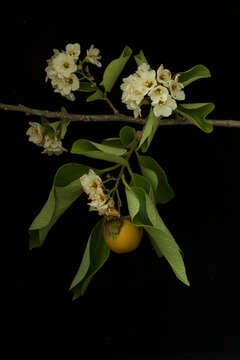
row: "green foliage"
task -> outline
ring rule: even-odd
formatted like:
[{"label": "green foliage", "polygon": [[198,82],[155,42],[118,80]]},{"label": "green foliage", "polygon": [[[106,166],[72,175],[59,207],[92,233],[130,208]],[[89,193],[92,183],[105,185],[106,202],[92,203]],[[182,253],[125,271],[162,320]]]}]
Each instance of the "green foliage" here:
[{"label": "green foliage", "polygon": [[185,87],[194,81],[200,79],[212,77],[211,76],[209,69],[203,65],[199,64],[184,72],[180,72],[179,80]]},{"label": "green foliage", "polygon": [[70,289],[73,293],[73,301],[84,294],[90,282],[95,274],[104,264],[107,260],[110,254],[110,250],[106,244],[104,237],[104,219],[100,219],[96,224],[93,229],[88,240],[83,256],[80,266],[71,284]]},{"label": "green foliage", "polygon": [[206,133],[211,133],[213,130],[213,125],[206,121],[206,116],[214,110],[214,104],[212,103],[197,103],[193,104],[182,104],[177,106],[176,112],[185,117],[192,122],[203,131]]},{"label": "green foliage", "polygon": [[149,156],[140,155],[138,158],[138,162],[142,173],[144,177],[148,180],[152,187],[154,192],[155,199],[157,204],[164,204],[170,201],[175,195],[173,190],[171,186],[169,185],[166,173],[165,172],[162,167],[158,164],[156,160]]},{"label": "green foliage", "polygon": [[136,131],[133,127],[127,126],[125,126],[121,128],[120,133],[120,140],[124,148],[130,148],[132,145],[136,140]]},{"label": "green foliage", "polygon": [[75,141],[72,146],[71,153],[76,154],[83,155],[88,157],[107,161],[121,164],[127,166],[128,164],[127,160],[126,160],[121,156],[126,153],[126,149],[117,147],[110,146],[98,143],[85,139],[80,139],[76,141]]},{"label": "green foliage", "polygon": [[153,112],[153,109],[151,108],[148,116],[146,120],[146,123],[144,127],[142,136],[140,142],[138,146],[138,149],[142,149],[140,150],[145,153],[148,149],[151,143],[158,128],[159,124],[160,117],[156,117]]},{"label": "green foliage", "polygon": [[138,54],[134,56],[135,62],[136,60],[137,66],[143,65],[141,64],[145,63],[148,64],[148,62],[142,50],[140,50]]},{"label": "green foliage", "polygon": [[132,53],[132,51],[130,47],[126,46],[125,47],[119,58],[115,59],[109,63],[109,64],[106,68],[103,75],[103,79],[100,85],[102,85],[104,88],[106,92],[110,92],[124,68],[130,57]]},{"label": "green foliage", "polygon": [[158,256],[164,256],[172,268],[177,278],[187,285],[189,285],[183,260],[180,248],[174,239],[172,235],[164,223],[157,210],[156,206],[150,197],[143,188],[135,186],[128,189],[126,189],[126,194],[129,212],[133,223],[137,226],[143,227],[149,236],[152,244]]},{"label": "green foliage", "polygon": [[105,97],[104,96],[103,92],[99,89],[98,88],[95,92],[86,99],[87,102],[91,102],[97,100],[101,100]]},{"label": "green foliage", "polygon": [[30,249],[42,246],[49,231],[66,210],[71,206],[73,202],[77,200],[82,193],[82,189],[79,178],[81,176],[89,170],[89,166],[76,163],[69,163],[60,167],[55,175],[51,191],[46,202],[39,213],[33,221],[29,229],[29,245]]}]

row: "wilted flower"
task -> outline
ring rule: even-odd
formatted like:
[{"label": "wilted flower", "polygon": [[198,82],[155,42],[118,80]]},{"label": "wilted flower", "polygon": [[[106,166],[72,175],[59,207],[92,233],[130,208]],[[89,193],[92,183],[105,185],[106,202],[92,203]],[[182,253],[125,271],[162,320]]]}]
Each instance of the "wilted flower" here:
[{"label": "wilted flower", "polygon": [[89,207],[89,211],[98,211],[99,216],[105,216],[108,220],[116,216],[120,217],[119,211],[115,208],[113,199],[111,197],[108,201],[103,189],[103,184],[101,178],[91,169],[89,169],[89,173],[84,175],[80,177],[80,181],[83,189],[85,193],[90,197],[88,198],[92,201],[88,203]]},{"label": "wilted flower", "polygon": [[25,134],[29,136],[29,141],[32,142],[37,145],[40,146],[42,145],[43,139],[42,125],[40,123],[36,122],[29,122],[30,127]]},{"label": "wilted flower", "polygon": [[44,136],[44,140],[43,145],[44,149],[42,153],[50,156],[54,154],[56,155],[60,155],[61,154],[65,151],[67,151],[62,145],[62,141],[55,136],[56,137],[50,137],[49,135],[45,134]]},{"label": "wilted flower", "polygon": [[105,200],[105,196],[103,190],[103,184],[101,178],[91,169],[89,169],[89,173],[84,175],[80,177],[80,181],[83,189],[86,194],[89,195],[89,199],[94,200],[96,197],[99,198],[103,197],[103,200]]},{"label": "wilted flower", "polygon": [[102,65],[99,60],[101,59],[101,56],[98,54],[100,54],[100,50],[94,47],[94,45],[91,45],[89,49],[88,48],[87,53],[86,60],[95,65],[99,67],[103,66]]}]

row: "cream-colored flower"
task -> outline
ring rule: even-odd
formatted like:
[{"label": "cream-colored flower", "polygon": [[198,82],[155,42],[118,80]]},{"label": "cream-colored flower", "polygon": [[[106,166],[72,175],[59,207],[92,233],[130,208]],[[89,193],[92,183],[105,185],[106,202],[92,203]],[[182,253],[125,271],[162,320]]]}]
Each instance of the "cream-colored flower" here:
[{"label": "cream-colored flower", "polygon": [[98,54],[100,54],[100,50],[94,47],[94,45],[91,45],[89,49],[88,48],[87,53],[86,60],[95,65],[99,67],[103,66],[102,65],[99,60],[101,59],[101,56]]},{"label": "cream-colored flower", "polygon": [[44,140],[43,145],[44,149],[42,153],[50,156],[54,154],[56,155],[60,155],[61,154],[65,151],[67,151],[62,145],[62,141],[56,137],[48,137],[50,136],[46,134],[45,136],[44,134]]},{"label": "cream-colored flower", "polygon": [[164,68],[163,64],[161,64],[157,71],[157,80],[160,84],[164,84],[163,85],[168,87],[169,85],[169,81],[171,80],[171,76],[172,76],[170,71],[168,69],[164,69]]},{"label": "cream-colored flower", "polygon": [[153,106],[153,111],[155,116],[158,117],[160,116],[167,117],[171,115],[173,110],[174,110],[178,107],[177,106],[176,102],[169,94],[166,101],[161,101],[161,100]]},{"label": "cream-colored flower", "polygon": [[65,48],[66,50],[66,54],[72,57],[73,57],[74,60],[77,61],[79,57],[81,51],[80,44],[78,43],[73,43],[75,44],[68,43],[70,44],[67,44]]},{"label": "cream-colored flower", "polygon": [[147,95],[151,90],[153,88],[157,85],[156,78],[156,74],[155,70],[151,70],[148,64],[147,64],[144,63],[139,66],[137,71],[136,73],[139,77],[140,78],[139,81],[140,85],[142,88],[142,92],[143,96]]},{"label": "cream-colored flower", "polygon": [[90,200],[98,199],[105,202],[105,196],[103,190],[103,184],[101,178],[91,169],[90,168],[88,174],[85,174],[80,177],[80,181],[84,192],[88,195]]},{"label": "cream-colored flower", "polygon": [[184,86],[183,84],[178,81],[179,75],[181,74],[177,74],[174,79],[169,81],[169,87],[171,95],[174,99],[179,100],[184,100],[185,98],[185,94],[183,90]]},{"label": "cream-colored flower", "polygon": [[161,85],[158,85],[151,90],[148,95],[150,96],[152,103],[152,105],[154,105],[158,103],[160,101],[165,102],[167,100],[169,93],[167,88]]},{"label": "cream-colored flower", "polygon": [[69,55],[64,52],[61,52],[55,56],[52,60],[52,66],[53,68],[59,76],[63,76],[68,78],[69,76],[77,70],[77,66],[72,56]]},{"label": "cream-colored flower", "polygon": [[34,143],[35,144],[39,146],[41,146],[43,141],[43,134],[42,130],[43,128],[41,124],[37,122],[29,122],[30,127],[25,134],[29,136],[29,141]]}]

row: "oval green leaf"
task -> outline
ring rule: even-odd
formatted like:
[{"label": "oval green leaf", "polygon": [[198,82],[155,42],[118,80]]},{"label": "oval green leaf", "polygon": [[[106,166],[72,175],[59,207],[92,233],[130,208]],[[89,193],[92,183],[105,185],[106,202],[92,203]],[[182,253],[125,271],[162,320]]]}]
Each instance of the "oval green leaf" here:
[{"label": "oval green leaf", "polygon": [[136,139],[136,131],[133,127],[127,126],[123,126],[125,127],[122,127],[119,134],[120,136],[120,140],[124,148],[128,148],[131,147],[131,146]]},{"label": "oval green leaf", "polygon": [[126,189],[126,194],[130,216],[133,222],[136,226],[140,226],[144,228],[150,237],[152,244],[158,256],[164,256],[170,265],[177,278],[185,284],[189,285],[185,267],[180,249],[173,237],[161,218],[155,205],[147,193],[141,187],[131,187],[130,189]]},{"label": "oval green leaf", "polygon": [[143,133],[139,144],[138,149],[141,149],[142,152],[146,152],[148,149],[152,141],[157,130],[159,125],[159,121],[160,117],[157,117],[154,115],[152,107],[151,108],[149,114],[147,118],[146,123],[144,126]]},{"label": "oval green leaf", "polygon": [[185,117],[206,133],[211,133],[213,130],[213,125],[207,122],[206,120],[206,116],[213,111],[215,107],[213,103],[196,103],[194,104],[178,104],[178,106],[176,110],[175,111],[181,115]]},{"label": "oval green leaf", "polygon": [[109,64],[106,68],[103,75],[103,79],[100,85],[104,86],[105,91],[110,92],[112,89],[114,85],[124,68],[132,53],[132,51],[130,47],[126,46],[125,47],[122,53],[119,58],[115,59],[109,63]]},{"label": "oval green leaf", "polygon": [[110,254],[110,250],[107,245],[104,238],[104,219],[100,219],[96,224],[93,229],[88,240],[82,259],[80,266],[73,280],[69,290],[73,291],[73,301],[84,294],[89,284],[93,277],[96,273],[104,264],[107,260]]},{"label": "oval green leaf", "polygon": [[83,155],[88,157],[107,161],[122,164],[120,165],[128,166],[128,161],[121,156],[126,153],[126,149],[106,145],[98,143],[85,139],[79,139],[74,142],[72,146],[71,153],[76,154]]},{"label": "oval green leaf", "polygon": [[54,178],[53,184],[48,198],[46,202],[39,213],[35,218],[29,228],[29,245],[30,249],[42,246],[49,232],[53,226],[66,210],[71,206],[73,202],[77,200],[82,193],[82,188],[79,179],[84,173],[88,172],[89,166],[76,163],[68,163],[59,168]]},{"label": "oval green leaf", "polygon": [[206,66],[199,64],[184,72],[180,72],[179,81],[185,86],[186,86],[195,81],[199,79],[212,77],[211,76],[211,74],[209,70]]},{"label": "oval green leaf", "polygon": [[159,165],[157,161],[150,156],[140,155],[138,158],[138,162],[142,173],[150,183],[154,191],[155,199],[157,204],[164,204],[168,202],[173,199],[175,195],[173,190],[169,183],[168,184],[168,179],[166,173],[163,168]]}]

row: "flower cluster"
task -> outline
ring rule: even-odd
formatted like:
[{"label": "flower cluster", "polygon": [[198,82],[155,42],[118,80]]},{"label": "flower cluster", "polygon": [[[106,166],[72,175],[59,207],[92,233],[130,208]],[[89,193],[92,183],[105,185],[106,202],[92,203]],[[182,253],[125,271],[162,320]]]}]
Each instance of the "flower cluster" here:
[{"label": "flower cluster", "polygon": [[141,105],[146,102],[146,97],[148,98],[147,102],[150,102],[153,107],[153,111],[156,117],[162,116],[167,117],[171,115],[173,110],[177,108],[176,100],[185,100],[185,94],[183,90],[183,84],[179,80],[179,73],[172,78],[171,72],[162,65],[161,64],[157,71],[150,69],[149,65],[145,63],[140,65],[135,73],[123,79],[123,83],[121,84],[122,96],[122,102],[126,105],[129,110],[133,110],[135,117],[141,116]]},{"label": "flower cluster", "polygon": [[[76,43],[74,44],[68,43],[65,48],[65,51],[60,51],[56,49],[53,50],[54,54],[51,58],[47,60],[48,65],[45,69],[47,75],[45,80],[48,81],[50,79],[55,92],[59,93],[63,96],[70,100],[75,101],[75,96],[73,92],[79,89],[80,83],[79,79],[76,73],[78,69],[78,65],[77,64],[81,50],[80,44]],[[89,62],[101,68],[101,64],[99,61],[101,58],[99,49],[95,48],[92,44],[89,50],[88,50],[83,62]]]},{"label": "flower cluster", "polygon": [[29,122],[30,127],[29,128],[26,133],[29,137],[29,141],[33,142],[35,144],[44,148],[45,149],[41,152],[50,156],[54,154],[57,155],[61,155],[64,151],[68,151],[64,148],[63,148],[61,140],[55,135],[56,136],[51,137],[46,133],[46,129],[40,123],[34,122]]},{"label": "flower cluster", "polygon": [[108,200],[105,193],[104,194],[102,179],[91,169],[89,169],[89,173],[84,175],[80,177],[81,184],[84,191],[88,196],[91,202],[87,204],[90,206],[90,211],[98,211],[99,216],[103,215],[109,220],[115,217],[120,217],[119,211],[115,208],[113,199],[112,198]]},{"label": "flower cluster", "polygon": [[75,100],[75,96],[72,91],[76,91],[79,87],[79,79],[75,73],[77,70],[77,65],[76,63],[80,54],[81,49],[79,43],[73,44],[67,44],[64,51],[60,51],[56,49],[53,50],[54,54],[51,58],[47,60],[48,65],[45,69],[46,73],[47,73],[46,80],[50,79],[55,92],[59,93],[63,96],[70,100]]}]

